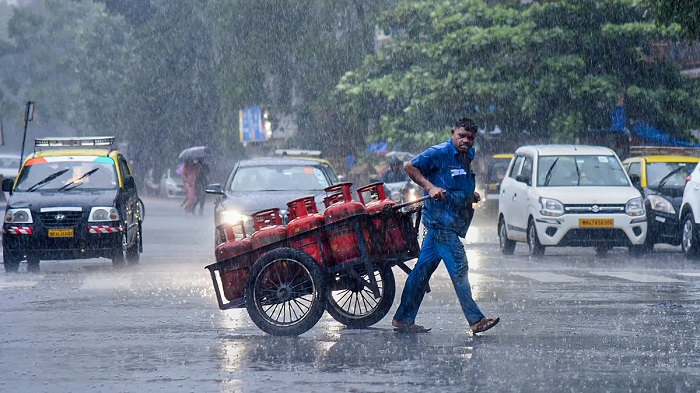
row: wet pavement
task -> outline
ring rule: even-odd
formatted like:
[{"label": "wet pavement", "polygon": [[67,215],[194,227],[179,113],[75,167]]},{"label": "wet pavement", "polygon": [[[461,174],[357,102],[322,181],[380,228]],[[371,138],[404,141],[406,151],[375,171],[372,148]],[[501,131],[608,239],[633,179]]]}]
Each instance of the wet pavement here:
[{"label": "wet pavement", "polygon": [[190,392],[247,392],[302,391],[306,392],[529,391],[697,391],[700,384],[700,262],[684,260],[677,247],[661,246],[652,254],[632,260],[625,249],[615,249],[605,258],[597,258],[592,249],[549,249],[543,258],[529,259],[525,245],[517,245],[515,256],[501,256],[492,217],[478,215],[466,239],[474,296],[485,314],[501,316],[500,325],[479,336],[470,335],[445,269],[438,268],[416,321],[433,329],[428,334],[396,335],[390,325],[406,275],[396,268],[397,296],[390,313],[381,321],[369,329],[348,329],[325,314],[316,326],[300,337],[274,337],[261,332],[252,322],[244,309],[219,311],[205,265],[213,262],[213,218],[182,215],[177,201],[148,200],[143,253],[140,265],[116,272],[107,260],[43,262],[40,274],[24,273],[0,274],[0,392],[140,392],[163,391]]}]

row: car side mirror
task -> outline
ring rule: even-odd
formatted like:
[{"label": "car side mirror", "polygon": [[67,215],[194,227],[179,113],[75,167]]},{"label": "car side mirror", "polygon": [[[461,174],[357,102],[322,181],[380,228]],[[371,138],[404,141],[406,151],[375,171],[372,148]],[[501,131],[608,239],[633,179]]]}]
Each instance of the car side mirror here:
[{"label": "car side mirror", "polygon": [[525,174],[521,174],[516,176],[516,181],[524,183],[526,183],[528,186],[531,185],[531,180],[529,175]]},{"label": "car side mirror", "polygon": [[217,183],[213,183],[213,184],[208,185],[205,190],[206,193],[216,195],[225,196],[225,192],[222,189],[221,184]]},{"label": "car side mirror", "polygon": [[14,184],[14,180],[16,179],[11,178],[7,178],[2,180],[2,191],[5,192],[12,192],[12,191]]},{"label": "car side mirror", "polygon": [[632,183],[635,188],[641,188],[641,179],[639,175],[635,174],[630,174],[630,179]]}]

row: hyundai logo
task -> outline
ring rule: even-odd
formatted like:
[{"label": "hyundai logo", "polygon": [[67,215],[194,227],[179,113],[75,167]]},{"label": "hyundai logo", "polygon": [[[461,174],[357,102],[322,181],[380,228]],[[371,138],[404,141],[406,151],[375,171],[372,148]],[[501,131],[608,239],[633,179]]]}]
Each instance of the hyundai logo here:
[{"label": "hyundai logo", "polygon": [[591,208],[591,210],[595,213],[599,212],[600,209],[598,205],[593,205]]},{"label": "hyundai logo", "polygon": [[61,221],[66,219],[66,215],[64,214],[60,213],[56,215],[55,218],[57,221]]}]

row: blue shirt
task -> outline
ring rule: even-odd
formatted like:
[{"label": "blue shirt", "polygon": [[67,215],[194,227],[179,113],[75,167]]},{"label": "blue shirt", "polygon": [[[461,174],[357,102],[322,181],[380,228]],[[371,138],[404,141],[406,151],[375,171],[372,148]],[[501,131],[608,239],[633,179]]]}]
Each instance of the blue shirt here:
[{"label": "blue shirt", "polygon": [[453,230],[461,237],[466,236],[469,220],[467,209],[471,208],[473,200],[475,187],[475,175],[471,164],[475,155],[475,151],[472,147],[468,153],[468,162],[465,168],[461,160],[460,153],[451,140],[431,147],[419,155],[413,158],[411,162],[432,184],[446,190],[446,198],[441,201],[430,199],[425,201],[423,209],[423,222],[425,226]]}]

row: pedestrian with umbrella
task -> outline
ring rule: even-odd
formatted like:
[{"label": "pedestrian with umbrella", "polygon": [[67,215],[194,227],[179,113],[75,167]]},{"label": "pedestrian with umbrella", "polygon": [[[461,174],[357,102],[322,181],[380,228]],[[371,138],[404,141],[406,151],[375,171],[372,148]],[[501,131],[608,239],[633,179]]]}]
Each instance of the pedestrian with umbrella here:
[{"label": "pedestrian with umbrella", "polygon": [[185,162],[182,171],[183,183],[185,190],[185,199],[182,205],[187,214],[194,214],[197,205],[199,205],[199,213],[203,216],[203,210],[206,197],[205,189],[208,181],[209,167],[204,163],[204,159],[208,156],[208,148],[205,146],[195,146],[183,150],[178,157]]}]

